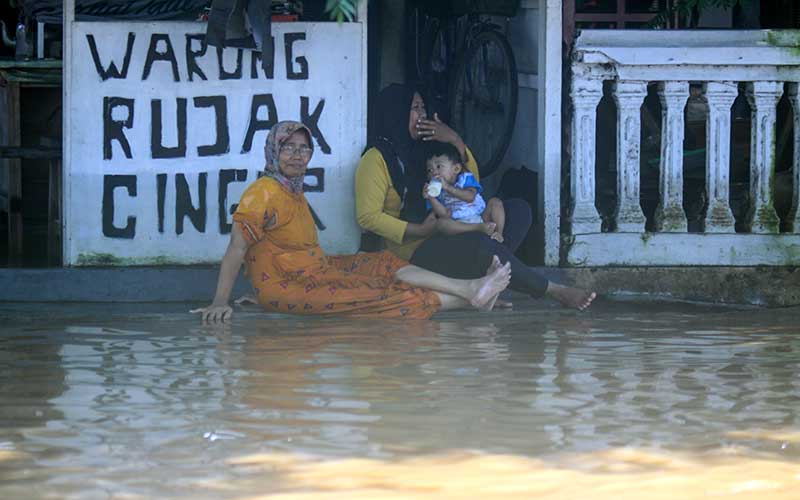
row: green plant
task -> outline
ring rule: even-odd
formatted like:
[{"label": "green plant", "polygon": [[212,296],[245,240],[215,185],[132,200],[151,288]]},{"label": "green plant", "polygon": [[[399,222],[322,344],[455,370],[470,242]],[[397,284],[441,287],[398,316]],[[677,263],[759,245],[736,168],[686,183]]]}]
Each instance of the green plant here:
[{"label": "green plant", "polygon": [[667,8],[657,14],[648,24],[651,28],[662,28],[673,29],[681,26],[690,27],[696,27],[701,12],[705,9],[711,7],[730,9],[738,5],[744,5],[750,2],[750,0],[674,0],[668,3]]},{"label": "green plant", "polygon": [[329,16],[331,20],[335,20],[339,23],[346,21],[351,22],[355,20],[358,5],[361,0],[326,0],[325,11]]}]

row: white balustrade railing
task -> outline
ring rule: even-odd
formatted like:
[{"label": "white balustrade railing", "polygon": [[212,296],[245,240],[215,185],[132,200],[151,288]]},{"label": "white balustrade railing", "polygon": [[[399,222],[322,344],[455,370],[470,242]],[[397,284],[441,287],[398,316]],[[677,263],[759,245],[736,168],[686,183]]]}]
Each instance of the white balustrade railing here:
[{"label": "white balustrade railing", "polygon": [[[562,252],[568,264],[595,266],[620,265],[800,265],[800,46],[800,31],[643,31],[585,30],[578,37],[573,54],[571,91],[572,113],[572,143],[570,173],[569,237]],[[690,83],[702,83],[702,94],[707,106],[706,129],[705,207],[699,224],[700,232],[688,232],[687,214],[684,209],[684,111],[690,96]],[[595,168],[597,112],[606,80],[611,82],[611,92],[617,111],[616,150],[616,205],[605,232],[598,209]],[[641,127],[641,108],[650,85],[655,83],[661,106],[661,145],[659,165],[659,198],[648,233],[640,199]],[[749,209],[736,221],[731,206],[731,108],[739,93],[739,83],[744,83],[744,93],[751,110],[751,131]],[[791,168],[791,209],[781,222],[774,206],[776,161],[776,108],[784,90],[793,110],[793,156]]]}]

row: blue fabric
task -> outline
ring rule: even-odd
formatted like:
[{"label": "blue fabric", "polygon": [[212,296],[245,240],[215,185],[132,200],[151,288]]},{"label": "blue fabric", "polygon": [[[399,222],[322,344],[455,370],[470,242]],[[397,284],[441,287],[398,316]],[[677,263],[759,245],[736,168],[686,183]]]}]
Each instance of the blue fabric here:
[{"label": "blue fabric", "polygon": [[473,174],[468,172],[464,172],[459,175],[455,184],[456,187],[463,189],[471,188],[475,188],[480,195],[483,191],[482,187]]},{"label": "blue fabric", "polygon": [[460,199],[443,191],[438,198],[441,203],[451,212],[451,218],[454,220],[469,223],[479,223],[483,222],[481,216],[486,208],[486,204],[481,194],[482,188],[475,178],[472,173],[464,172],[459,175],[454,186],[460,189],[472,188],[477,190],[476,196],[472,202],[467,202]]}]

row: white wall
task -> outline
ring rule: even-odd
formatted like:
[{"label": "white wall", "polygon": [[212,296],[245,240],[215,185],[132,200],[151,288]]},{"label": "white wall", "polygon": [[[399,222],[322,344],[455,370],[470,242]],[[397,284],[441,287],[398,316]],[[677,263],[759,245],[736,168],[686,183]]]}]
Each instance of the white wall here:
[{"label": "white wall", "polygon": [[[366,137],[366,76],[363,51],[366,28],[362,23],[274,23],[275,41],[274,75],[265,75],[257,60],[253,71],[253,51],[224,50],[221,70],[214,47],[193,58],[187,54],[187,35],[204,33],[206,24],[181,22],[73,23],[66,93],[70,144],[65,147],[66,205],[65,260],[68,265],[105,264],[146,264],[219,262],[228,239],[230,208],[264,165],[263,148],[268,129],[254,132],[251,146],[245,143],[251,121],[301,120],[315,129],[315,153],[309,165],[315,175],[305,178],[314,188],[306,196],[326,227],[319,235],[324,249],[331,253],[353,253],[358,247],[359,231],[354,219],[353,174]],[[101,78],[112,62],[122,72],[130,34],[134,37],[126,76]],[[228,147],[208,148],[219,141],[223,129],[228,133]],[[185,145],[181,145],[184,127],[177,124],[185,103]],[[224,72],[235,73],[241,55],[241,75],[225,78]],[[121,98],[110,112],[103,106],[113,98]],[[193,59],[206,78],[190,72]],[[189,50],[202,52],[200,41],[193,41]],[[92,37],[97,48],[94,57],[88,39]],[[152,136],[161,124],[161,140]],[[194,219],[182,213],[199,210]],[[253,104],[260,101],[263,105],[253,114]],[[153,112],[160,103],[162,120]],[[155,59],[147,73],[147,57]],[[159,141],[167,151],[159,154]],[[228,120],[219,120],[224,109]],[[122,143],[129,143],[129,155]],[[205,196],[199,196],[204,183]]]}]

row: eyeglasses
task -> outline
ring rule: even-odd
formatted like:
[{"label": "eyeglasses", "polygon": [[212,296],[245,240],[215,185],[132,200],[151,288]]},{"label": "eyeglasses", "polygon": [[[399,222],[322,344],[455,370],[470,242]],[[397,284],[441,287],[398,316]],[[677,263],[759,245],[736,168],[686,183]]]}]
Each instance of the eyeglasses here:
[{"label": "eyeglasses", "polygon": [[304,145],[296,146],[292,144],[284,144],[279,149],[280,153],[289,156],[294,156],[296,152],[302,157],[307,157],[311,155],[312,149],[308,146]]}]

